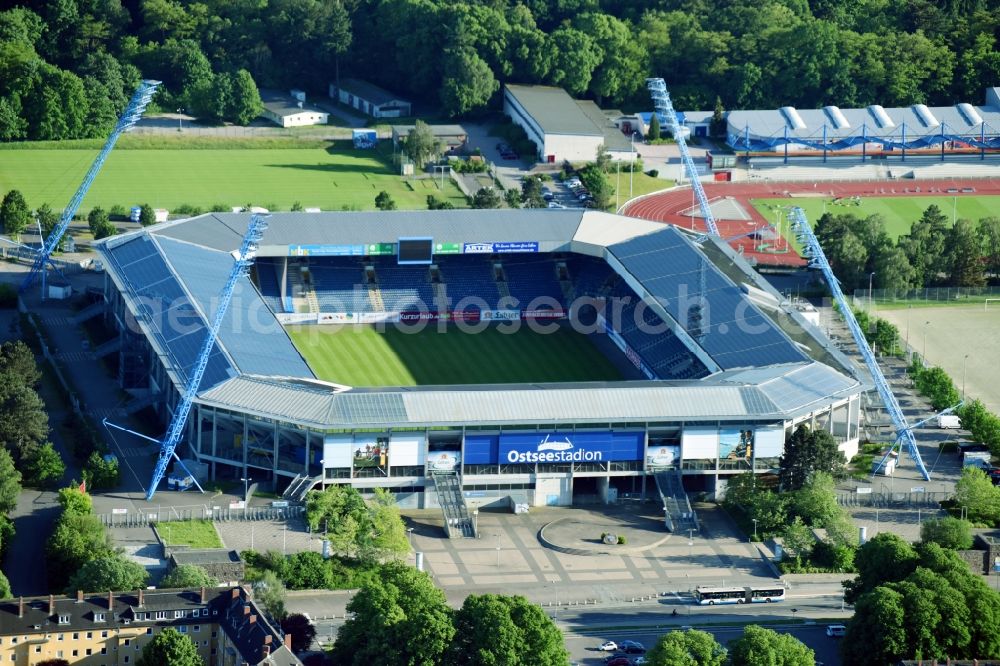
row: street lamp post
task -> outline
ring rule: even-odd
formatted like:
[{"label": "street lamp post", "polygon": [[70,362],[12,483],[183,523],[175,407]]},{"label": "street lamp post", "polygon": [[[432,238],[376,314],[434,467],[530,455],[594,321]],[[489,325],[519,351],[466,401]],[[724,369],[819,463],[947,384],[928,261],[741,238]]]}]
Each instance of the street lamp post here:
[{"label": "street lamp post", "polygon": [[752,520],[754,526],[754,530],[753,539],[756,543],[757,539],[757,527],[758,519],[754,518]]},{"label": "street lamp post", "polygon": [[179,114],[178,119],[178,132],[182,131],[182,118],[180,114],[184,114],[185,110],[184,108],[179,108],[178,107],[177,112]]},{"label": "street lamp post", "polygon": [[497,568],[500,569],[501,549],[501,543],[502,535],[497,533],[498,540],[496,548],[497,556]]},{"label": "street lamp post", "polygon": [[870,272],[869,279],[869,295],[868,293],[869,299],[869,313],[873,312],[872,311],[873,305],[872,295],[873,297],[873,276],[877,273],[873,272]]},{"label": "street lamp post", "polygon": [[479,510],[474,508],[473,513],[473,526],[474,534],[478,535],[478,520]]},{"label": "street lamp post", "polygon": [[633,196],[633,177],[636,161],[636,154],[634,144],[634,137],[640,133],[636,131],[633,131],[630,137],[631,141],[631,158],[630,177],[629,181],[630,187],[630,200]]},{"label": "street lamp post", "polygon": [[930,323],[929,321],[925,321],[924,329],[923,334],[922,357],[922,361],[926,366],[926,343],[927,327]]},{"label": "street lamp post", "polygon": [[966,371],[967,361],[970,355],[965,353],[963,361],[962,392],[962,399],[964,402],[966,395]]},{"label": "street lamp post", "polygon": [[244,483],[244,504],[245,502],[244,508],[246,508],[246,503],[248,500],[248,484],[251,479],[248,477],[241,477],[241,479]]},{"label": "street lamp post", "polygon": [[408,537],[409,544],[412,550],[413,545],[412,538],[412,534],[414,530],[415,529],[411,527],[406,529]]}]

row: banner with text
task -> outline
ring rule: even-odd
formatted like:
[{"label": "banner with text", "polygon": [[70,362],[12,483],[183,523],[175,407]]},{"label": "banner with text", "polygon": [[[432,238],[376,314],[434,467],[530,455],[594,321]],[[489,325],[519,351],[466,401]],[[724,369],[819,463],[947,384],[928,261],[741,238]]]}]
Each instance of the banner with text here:
[{"label": "banner with text", "polygon": [[534,241],[517,241],[513,242],[489,242],[467,243],[463,243],[463,254],[491,254],[514,253],[535,253],[539,252],[539,243]]}]

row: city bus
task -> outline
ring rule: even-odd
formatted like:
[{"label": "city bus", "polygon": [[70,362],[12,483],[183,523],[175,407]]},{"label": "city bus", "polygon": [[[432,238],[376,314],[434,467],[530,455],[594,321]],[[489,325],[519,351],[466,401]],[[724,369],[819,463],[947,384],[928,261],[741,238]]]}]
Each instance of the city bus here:
[{"label": "city bus", "polygon": [[785,591],[783,587],[765,587],[697,587],[693,594],[695,603],[702,605],[710,605],[730,603],[740,604],[747,603],[769,603],[785,600]]}]

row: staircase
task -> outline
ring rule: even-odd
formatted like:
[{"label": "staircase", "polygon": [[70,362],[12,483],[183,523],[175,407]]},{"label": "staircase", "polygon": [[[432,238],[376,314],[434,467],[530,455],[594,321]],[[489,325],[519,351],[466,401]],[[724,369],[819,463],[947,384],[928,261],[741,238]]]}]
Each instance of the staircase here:
[{"label": "staircase", "polygon": [[320,309],[317,297],[311,285],[307,286],[304,281],[301,266],[294,266],[288,273],[288,279],[292,287],[292,298],[294,311],[298,312],[302,311],[300,304],[303,299],[305,302],[305,311],[319,313]]},{"label": "staircase", "polygon": [[374,311],[379,312],[383,312],[385,309],[384,302],[377,284],[371,282],[368,286],[368,296]]},{"label": "staircase", "polygon": [[161,393],[150,393],[150,394],[134,399],[129,402],[124,406],[124,410],[127,415],[131,415],[136,413],[146,407],[151,406],[165,399]]},{"label": "staircase", "polygon": [[282,494],[282,498],[298,502],[304,501],[306,494],[322,481],[322,474],[312,477],[302,474],[298,474],[292,481]]},{"label": "staircase", "polygon": [[676,533],[700,529],[697,518],[683,487],[680,469],[654,471],[654,477],[664,505],[666,526],[669,531]]},{"label": "staircase", "polygon": [[71,319],[74,324],[79,324],[84,322],[103,313],[105,308],[105,304],[103,300],[91,304],[74,315]]},{"label": "staircase", "polygon": [[455,472],[435,472],[431,475],[444,517],[444,528],[448,538],[476,538],[475,527],[468,512],[458,476]]},{"label": "staircase", "polygon": [[505,273],[500,265],[496,264],[493,269],[494,279],[496,283],[498,291],[501,297],[509,298],[510,294]]},{"label": "staircase", "polygon": [[120,335],[115,337],[100,345],[92,350],[92,354],[98,359],[120,350],[122,344]]}]

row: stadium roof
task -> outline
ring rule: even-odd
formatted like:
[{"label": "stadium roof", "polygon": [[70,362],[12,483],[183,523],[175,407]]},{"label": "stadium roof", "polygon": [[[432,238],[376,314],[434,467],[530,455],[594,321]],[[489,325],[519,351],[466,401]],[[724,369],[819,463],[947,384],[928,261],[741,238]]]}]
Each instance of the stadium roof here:
[{"label": "stadium roof", "polygon": [[334,84],[333,85],[340,89],[348,92],[366,101],[379,106],[397,101],[409,103],[409,101],[405,98],[390,92],[374,84],[363,80],[352,78],[345,78]]},{"label": "stadium roof", "polygon": [[730,111],[727,120],[730,134],[748,133],[753,137],[783,137],[786,132],[789,137],[817,139],[824,136],[828,139],[859,136],[864,132],[867,136],[902,136],[904,132],[907,140],[923,136],[946,134],[962,134],[977,136],[983,131],[988,136],[1000,133],[1000,110],[994,95],[987,93],[987,105],[977,106],[967,103],[961,103],[951,106],[930,107],[920,104],[903,107],[884,107],[876,105],[860,108],[840,108],[833,105],[818,109],[801,109],[790,107],[767,110],[744,110]]},{"label": "stadium roof", "polygon": [[[550,209],[490,210],[460,209],[443,213],[439,211],[379,211],[324,213],[283,213],[270,216],[268,229],[257,256],[289,256],[295,253],[293,249],[313,245],[333,247],[361,246],[376,243],[395,243],[401,237],[419,237],[432,236],[436,242],[463,243],[536,241],[540,244],[540,251],[545,252],[567,249],[584,214],[582,209]],[[157,234],[228,252],[237,247],[249,221],[250,213],[214,213],[157,227]]]},{"label": "stadium roof", "polygon": [[[537,243],[539,252],[577,252],[605,259],[640,295],[650,297],[663,318],[675,322],[679,338],[716,373],[701,380],[606,383],[356,389],[318,381],[247,277],[240,282],[226,317],[198,400],[203,403],[316,426],[478,423],[523,423],[531,421],[611,422],[626,419],[768,419],[808,413],[861,389],[858,381],[831,366],[842,359],[826,352],[821,332],[796,320],[786,311],[762,313],[741,291],[739,281],[760,284],[748,265],[711,242],[698,246],[678,228],[605,213],[577,210],[456,210],[452,211],[296,213],[273,213],[259,253],[287,257],[300,247],[341,248],[393,242],[403,236],[429,236],[450,243],[515,242]],[[156,352],[171,359],[166,365],[177,386],[182,386],[201,347],[217,296],[226,280],[250,214],[221,213],[161,224],[100,242],[96,247],[107,259],[108,272]],[[688,332],[684,300],[697,297],[704,277],[707,304],[704,335]]]},{"label": "stadium roof", "polygon": [[334,427],[357,426],[425,426],[476,423],[481,425],[566,421],[600,423],[623,420],[719,420],[734,421],[784,419],[810,413],[835,398],[855,393],[859,383],[822,364],[813,362],[721,374],[698,382],[628,382],[577,384],[536,384],[525,386],[476,386],[457,391],[426,387],[341,392],[268,378],[241,376],[201,394],[199,403],[226,409],[259,411],[265,417],[291,421],[308,426]]},{"label": "stadium roof", "polygon": [[577,103],[564,89],[555,87],[506,84],[505,88],[546,134],[565,135],[604,136],[604,131],[580,107]]},{"label": "stadium roof", "polygon": [[281,117],[293,116],[302,113],[327,113],[315,106],[303,103],[281,91],[265,89],[260,89],[260,94],[262,106],[269,111]]}]

